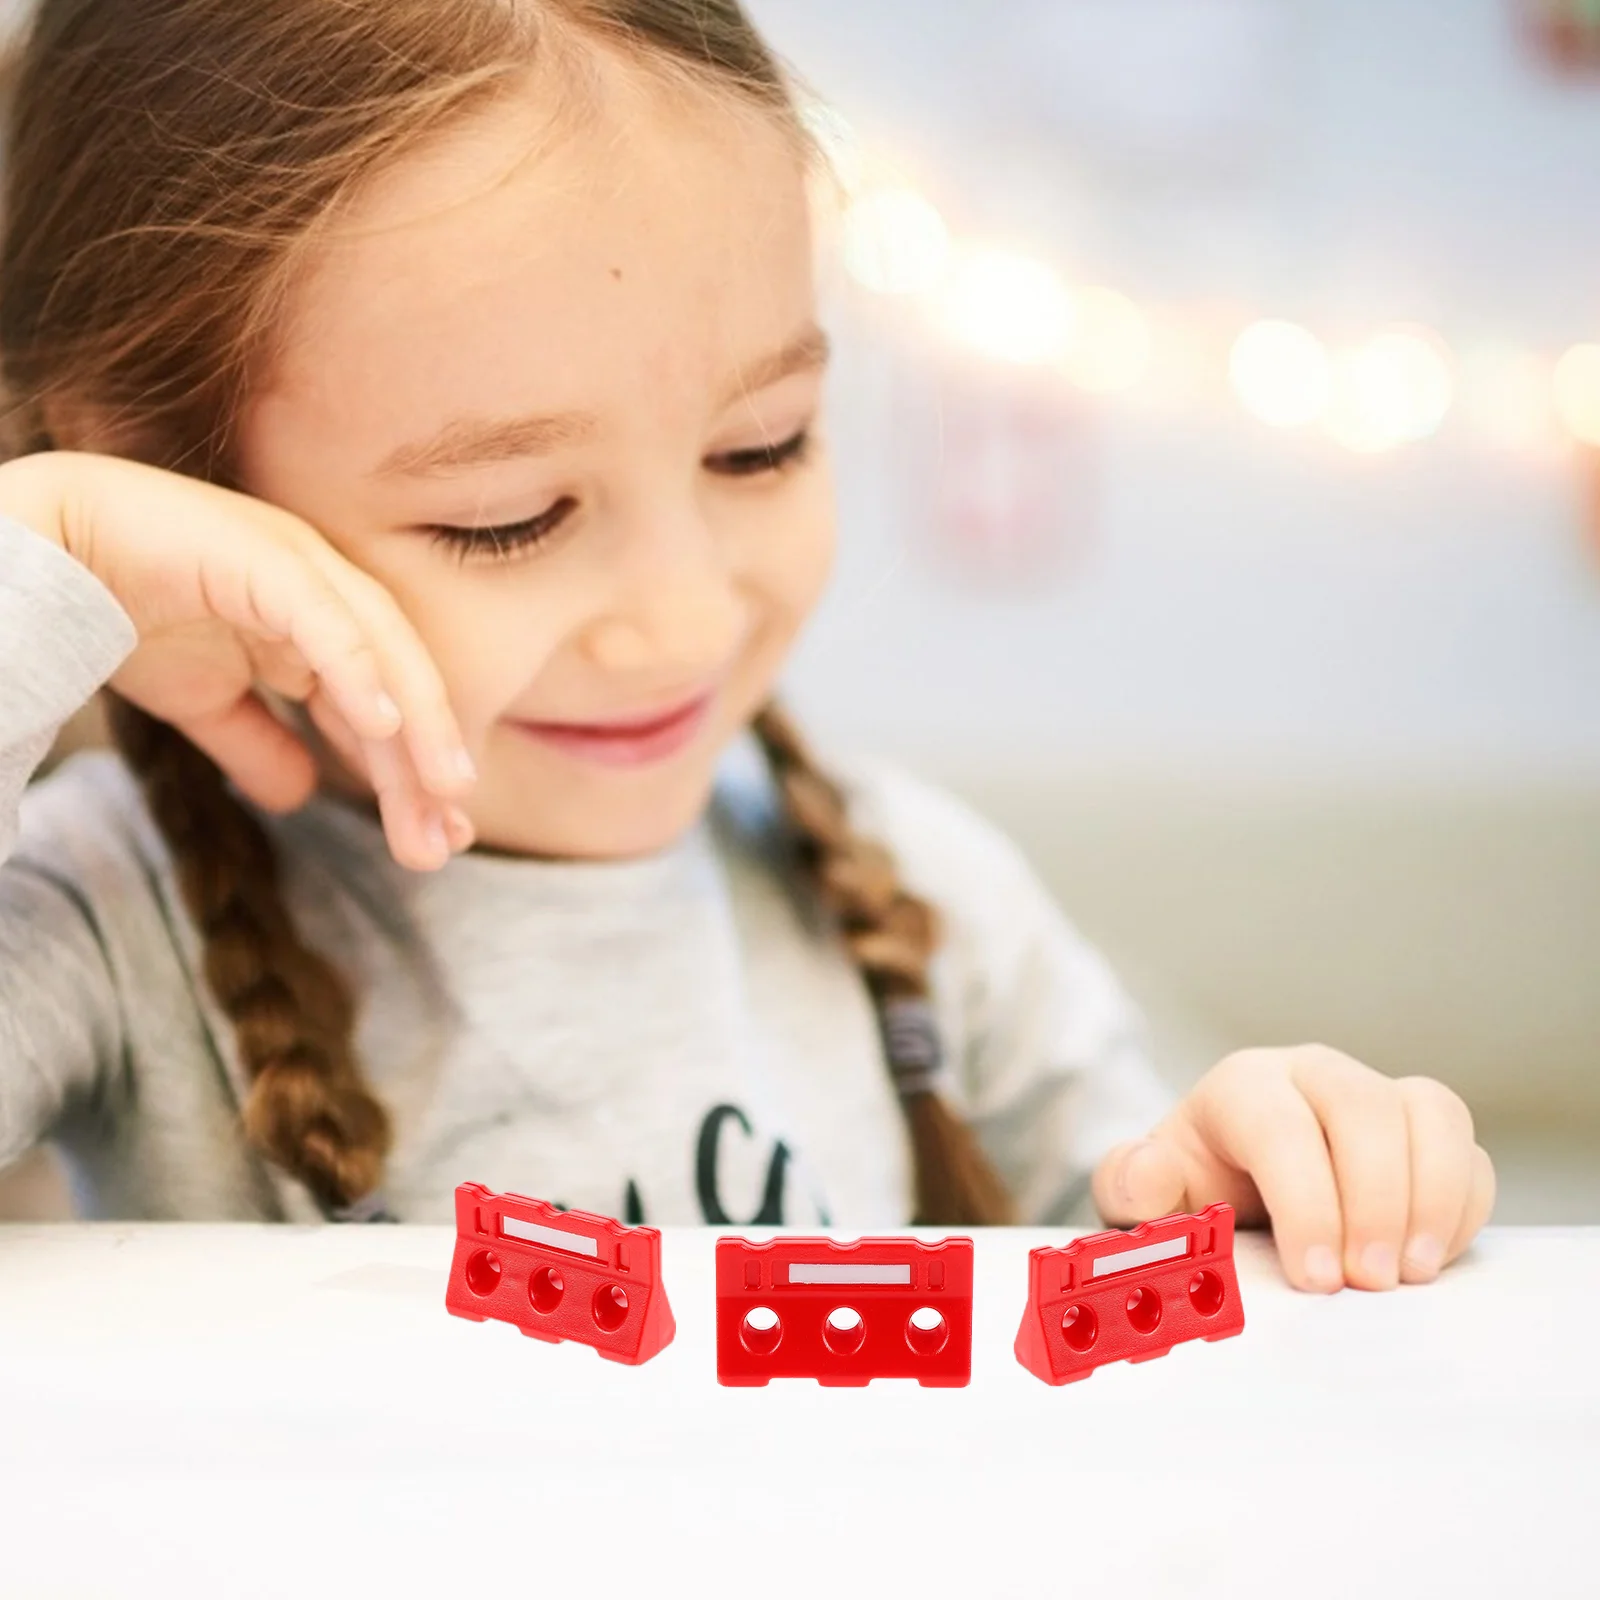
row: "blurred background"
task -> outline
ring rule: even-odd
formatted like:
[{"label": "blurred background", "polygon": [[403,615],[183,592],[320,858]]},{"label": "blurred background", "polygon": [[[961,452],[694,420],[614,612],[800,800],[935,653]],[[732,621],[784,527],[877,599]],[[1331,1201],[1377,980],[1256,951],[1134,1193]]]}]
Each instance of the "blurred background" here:
[{"label": "blurred background", "polygon": [[[1239,1044],[1325,1041],[1392,1073],[1437,1075],[1466,1095],[1501,1174],[1500,1222],[1600,1222],[1600,293],[1600,0],[760,0],[751,9],[815,94],[813,120],[837,171],[822,200],[828,318],[839,347],[832,423],[845,531],[839,580],[795,664],[791,697],[821,742],[893,754],[970,798],[1017,837],[1080,927],[1109,953],[1148,1012],[1161,1067],[1180,1086]],[[61,1204],[47,1164],[0,1180],[0,1211],[48,1215]]]},{"label": "blurred background", "polygon": [[1443,1077],[1468,1098],[1502,1173],[1501,1221],[1600,1221],[1600,470],[1600,4],[1589,0],[892,0],[755,0],[754,12],[816,93],[840,188],[827,258],[839,360],[833,421],[845,534],[841,579],[796,668],[793,698],[821,734],[899,755],[970,797],[1017,835],[1079,925],[1114,957],[1149,1012],[1163,1068],[1181,1083],[1239,1044],[1324,1040],[1390,1072]]}]

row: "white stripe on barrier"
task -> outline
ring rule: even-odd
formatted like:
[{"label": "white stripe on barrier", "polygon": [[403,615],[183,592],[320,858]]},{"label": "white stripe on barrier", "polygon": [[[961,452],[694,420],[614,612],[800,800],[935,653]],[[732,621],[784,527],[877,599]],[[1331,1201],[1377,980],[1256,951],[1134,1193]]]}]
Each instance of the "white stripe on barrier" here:
[{"label": "white stripe on barrier", "polygon": [[600,1254],[599,1242],[579,1234],[542,1225],[524,1222],[502,1214],[500,1220],[502,1236],[546,1245],[573,1253],[598,1258]]},{"label": "white stripe on barrier", "polygon": [[1187,1255],[1190,1251],[1189,1235],[1184,1235],[1174,1239],[1098,1258],[1093,1264],[1092,1277],[1096,1278],[1146,1265]]},{"label": "white stripe on barrier", "polygon": [[817,1263],[791,1263],[788,1270],[789,1284],[834,1285],[909,1285],[911,1281],[911,1268],[909,1264],[872,1265]]}]

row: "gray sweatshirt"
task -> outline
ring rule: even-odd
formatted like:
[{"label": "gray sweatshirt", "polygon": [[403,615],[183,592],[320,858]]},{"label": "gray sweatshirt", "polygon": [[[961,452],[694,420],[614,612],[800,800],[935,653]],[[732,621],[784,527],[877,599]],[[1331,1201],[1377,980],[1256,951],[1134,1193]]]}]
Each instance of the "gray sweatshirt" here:
[{"label": "gray sweatshirt", "polygon": [[[659,855],[620,862],[548,862],[467,853],[436,874],[412,874],[391,860],[377,822],[347,804],[321,796],[289,818],[262,817],[280,852],[288,902],[302,934],[348,977],[357,1000],[359,1060],[393,1115],[397,1137],[383,1192],[400,1221],[450,1222],[454,1187],[467,1180],[654,1225],[776,1223],[863,1232],[906,1225],[913,1200],[908,1143],[864,982],[779,867],[774,789],[750,742],[729,751],[712,804],[697,826]],[[120,1218],[317,1220],[309,1193],[247,1149],[238,1126],[247,1087],[228,1026],[208,992],[167,851],[121,761],[106,752],[80,755],[28,788],[60,725],[114,672],[137,642],[129,617],[87,569],[24,526],[0,518],[0,1168],[46,1137],[65,1151],[85,1215]],[[946,1052],[943,1092],[974,1125],[1030,1223],[1079,1219],[1093,1163],[1116,1141],[1147,1131],[1169,1098],[1145,1061],[1138,1022],[1104,962],[1075,934],[1011,843],[952,798],[887,765],[830,762],[849,793],[853,819],[892,848],[907,884],[939,906],[948,931],[931,976]]]}]

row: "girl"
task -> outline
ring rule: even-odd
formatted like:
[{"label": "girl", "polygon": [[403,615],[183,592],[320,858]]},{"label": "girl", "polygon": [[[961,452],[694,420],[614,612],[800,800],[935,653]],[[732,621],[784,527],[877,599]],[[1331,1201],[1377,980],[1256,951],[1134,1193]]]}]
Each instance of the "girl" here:
[{"label": "girl", "polygon": [[[1463,1105],[1432,1081],[1393,1082],[1324,1048],[1250,1052],[1225,1060],[1176,1108],[1166,1107],[1115,981],[1063,922],[1013,848],[949,799],[877,766],[826,775],[768,696],[827,575],[834,529],[820,407],[828,343],[815,323],[803,129],[784,79],[733,0],[44,0],[16,69],[0,279],[0,343],[15,435],[0,486],[0,1164],[49,1133],[68,1149],[90,1215],[449,1220],[454,1184],[468,1178],[638,1220],[840,1227],[1063,1221],[1089,1190],[1114,1224],[1225,1199],[1274,1230],[1289,1280],[1317,1291],[1430,1279],[1486,1221],[1494,1185]],[[60,723],[108,682],[120,757],[88,756],[22,794]]]}]

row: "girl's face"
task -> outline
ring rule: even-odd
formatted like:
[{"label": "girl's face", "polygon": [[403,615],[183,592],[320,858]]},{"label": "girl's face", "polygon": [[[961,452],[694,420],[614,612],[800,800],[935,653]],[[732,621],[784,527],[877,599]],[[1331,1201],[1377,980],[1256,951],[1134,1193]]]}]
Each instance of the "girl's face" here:
[{"label": "girl's face", "polygon": [[816,324],[803,165],[781,130],[718,104],[693,107],[613,64],[600,67],[594,106],[555,124],[520,102],[500,106],[383,174],[320,243],[292,298],[281,352],[240,426],[240,486],[303,517],[397,597],[439,665],[481,777],[467,809],[482,843],[510,852],[575,857],[627,856],[663,848],[706,805],[719,752],[759,707],[826,580],[833,549],[832,491],[818,433],[825,346]]}]

